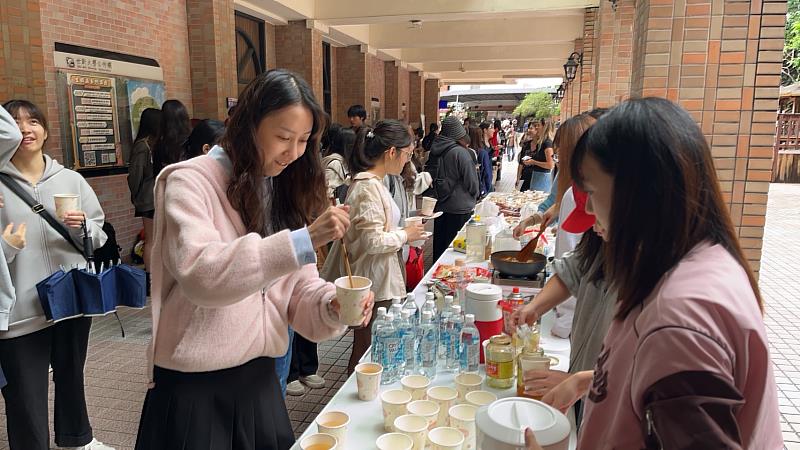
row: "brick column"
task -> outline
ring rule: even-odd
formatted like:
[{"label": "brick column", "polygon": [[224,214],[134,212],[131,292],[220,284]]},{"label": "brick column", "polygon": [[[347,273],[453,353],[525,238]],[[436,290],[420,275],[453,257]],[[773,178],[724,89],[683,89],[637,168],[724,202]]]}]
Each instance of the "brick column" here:
[{"label": "brick column", "polygon": [[[7,0],[0,3],[0,103],[12,99],[27,99],[45,108],[46,104],[45,77],[40,6],[38,0]],[[51,120],[57,119],[53,116]]]},{"label": "brick column", "polygon": [[599,39],[597,39],[597,34],[599,30],[598,15],[598,8],[595,7],[591,8],[586,8],[584,14],[584,29],[582,51],[583,56],[581,65],[578,69],[580,78],[576,77],[576,81],[580,80],[580,98],[577,113],[589,110],[593,108],[595,104],[595,86],[596,66],[595,55],[598,49]]},{"label": "brick column", "polygon": [[416,123],[427,131],[427,124],[419,124],[420,116],[423,111],[424,84],[423,73],[418,71],[409,73],[409,94],[408,119],[410,124],[416,128]]},{"label": "brick column", "polygon": [[734,1],[694,4],[659,2],[644,0],[637,4],[631,86],[633,95],[666,97],[676,101],[688,110],[701,127],[710,143],[721,185],[746,255],[755,271],[759,269],[768,190],[771,177],[771,164],[780,77],[786,8],[786,1]]},{"label": "brick column", "polygon": [[337,95],[332,107],[333,121],[343,124],[349,124],[346,112],[349,107],[355,104],[361,104],[368,108],[370,104],[364,104],[366,89],[366,54],[362,52],[360,46],[350,46],[346,47],[338,47],[333,49],[336,62],[335,66],[336,76],[336,89]]},{"label": "brick column", "polygon": [[400,66],[398,62],[392,61],[386,61],[384,64],[385,80],[385,89],[386,103],[384,116],[387,118],[398,119],[407,123],[409,119],[409,75],[408,70]]},{"label": "brick column", "polygon": [[290,70],[302,76],[312,88],[318,102],[322,103],[323,93],[322,70],[322,35],[319,31],[304,20],[291,21],[285,26],[275,26],[275,57],[277,67]]},{"label": "brick column", "polygon": [[596,58],[595,101],[593,107],[609,107],[627,98],[630,90],[632,41],[635,0],[619,0],[615,12],[610,2],[601,2],[598,13],[598,21],[599,27],[597,31],[598,39]]},{"label": "brick column", "polygon": [[[579,69],[576,78],[571,82],[568,83],[569,101],[571,115],[575,115],[582,111],[581,108],[581,96],[582,92],[581,87],[581,81],[583,77],[583,71]],[[582,53],[584,49],[584,39],[576,39],[574,49],[575,52]]]},{"label": "brick column", "polygon": [[425,127],[427,130],[430,123],[439,123],[438,117],[440,85],[440,79],[425,79],[424,100],[424,111],[426,124]]},{"label": "brick column", "polygon": [[222,119],[227,117],[226,97],[236,97],[238,93],[235,44],[234,0],[186,0],[186,7],[188,22],[190,65],[193,106],[193,117]]}]

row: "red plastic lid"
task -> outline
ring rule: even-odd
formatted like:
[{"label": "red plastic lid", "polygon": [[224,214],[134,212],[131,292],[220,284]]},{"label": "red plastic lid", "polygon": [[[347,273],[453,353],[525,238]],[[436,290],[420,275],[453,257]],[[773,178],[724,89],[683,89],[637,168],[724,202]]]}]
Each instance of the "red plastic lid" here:
[{"label": "red plastic lid", "polygon": [[513,287],[512,293],[520,293],[520,291],[519,287]]}]

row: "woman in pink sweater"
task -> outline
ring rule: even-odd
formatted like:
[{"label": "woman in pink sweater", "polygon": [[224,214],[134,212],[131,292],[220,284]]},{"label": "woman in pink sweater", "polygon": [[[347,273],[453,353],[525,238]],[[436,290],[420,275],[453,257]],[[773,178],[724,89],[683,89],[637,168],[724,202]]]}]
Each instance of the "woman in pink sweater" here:
[{"label": "woman in pink sweater", "polygon": [[[779,450],[783,448],[776,388],[762,313],[762,301],[757,283],[737,239],[729,211],[723,199],[709,146],[698,125],[686,111],[666,99],[646,98],[624,102],[599,119],[581,139],[570,162],[573,178],[588,195],[585,212],[595,215],[598,233],[606,243],[603,279],[618,291],[615,317],[607,333],[593,371],[578,372],[554,388],[542,400],[563,410],[585,395],[585,409],[577,449],[742,449]],[[539,449],[528,432],[528,449]]]},{"label": "woman in pink sweater", "polygon": [[[190,450],[287,449],[295,440],[275,372],[273,358],[286,354],[289,324],[304,337],[316,342],[342,334],[347,327],[339,322],[335,288],[318,277],[314,249],[342,237],[349,225],[347,209],[327,207],[324,176],[319,154],[319,138],[327,122],[306,81],[289,72],[276,69],[256,78],[242,93],[221,145],[213,148],[208,155],[165,167],[157,179],[152,291],[153,333],[151,353],[153,384],[147,393],[135,449],[140,450],[185,449]],[[370,317],[373,300],[370,295],[363,304],[365,317]]]}]

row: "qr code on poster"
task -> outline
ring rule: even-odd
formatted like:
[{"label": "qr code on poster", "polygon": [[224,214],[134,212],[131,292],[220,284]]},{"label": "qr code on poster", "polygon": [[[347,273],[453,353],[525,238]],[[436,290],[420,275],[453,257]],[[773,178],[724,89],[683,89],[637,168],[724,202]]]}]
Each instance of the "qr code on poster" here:
[{"label": "qr code on poster", "polygon": [[104,164],[104,165],[109,163],[109,155],[106,153],[102,153],[101,156],[101,163]]},{"label": "qr code on poster", "polygon": [[97,164],[96,157],[96,153],[92,151],[88,152],[84,152],[84,165],[88,167],[91,166],[96,166]]}]

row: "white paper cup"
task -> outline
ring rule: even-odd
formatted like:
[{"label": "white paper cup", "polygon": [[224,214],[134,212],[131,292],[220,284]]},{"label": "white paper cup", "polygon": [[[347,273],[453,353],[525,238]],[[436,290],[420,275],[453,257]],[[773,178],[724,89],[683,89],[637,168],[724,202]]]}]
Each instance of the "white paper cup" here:
[{"label": "white paper cup", "polygon": [[423,375],[409,375],[401,378],[401,384],[403,389],[411,393],[412,397],[412,401],[417,400],[424,400],[426,397],[426,391],[431,382],[429,378]]},{"label": "white paper cup", "polygon": [[347,429],[350,419],[346,413],[339,411],[331,411],[319,415],[315,421],[318,427],[319,433],[328,434],[334,436],[337,440],[340,448],[346,448],[345,440],[346,442]]},{"label": "white paper cup", "polygon": [[458,400],[463,403],[465,400],[465,395],[470,392],[480,390],[483,380],[483,376],[475,373],[461,373],[456,376],[455,379],[456,388],[458,393]]},{"label": "white paper cup", "polygon": [[447,424],[449,408],[455,405],[459,393],[453,388],[445,386],[436,386],[427,390],[428,399],[434,401],[439,405],[440,411],[437,419],[438,425],[443,425]]},{"label": "white paper cup", "polygon": [[429,400],[417,400],[411,402],[406,406],[409,414],[425,417],[428,423],[428,429],[430,430],[438,426],[438,417],[440,410],[439,406],[436,402]]},{"label": "white paper cup", "polygon": [[432,445],[432,450],[462,450],[464,441],[465,440],[463,434],[457,429],[449,427],[440,427],[430,431],[428,437]]},{"label": "white paper cup", "polygon": [[357,386],[358,398],[364,401],[371,401],[377,398],[381,379],[381,375],[383,371],[383,367],[377,363],[360,363],[355,368]]},{"label": "white paper cup", "polygon": [[395,420],[400,416],[407,414],[407,409],[406,405],[411,402],[411,394],[404,390],[395,389],[383,392],[381,395],[381,399],[384,421],[384,427],[387,432],[395,432],[394,424]]},{"label": "white paper cup", "polygon": [[334,283],[336,287],[336,296],[340,306],[340,322],[350,326],[358,326],[362,324],[364,320],[362,301],[369,293],[372,286],[372,281],[368,278],[357,276],[352,276],[353,286],[351,287],[349,281],[350,277],[345,276],[336,279]]},{"label": "white paper cup", "polygon": [[76,194],[54,194],[54,200],[56,212],[56,216],[58,219],[63,221],[67,211],[78,211],[81,209],[80,204],[80,196]]},{"label": "white paper cup", "polygon": [[412,415],[402,415],[395,420],[394,427],[401,433],[406,435],[412,439],[413,443],[413,450],[422,450],[425,448],[426,438],[428,432],[427,425],[427,420],[423,417]]},{"label": "white paper cup", "polygon": [[422,206],[420,212],[421,215],[425,216],[429,216],[433,215],[434,209],[437,202],[437,199],[429,197],[422,197]]},{"label": "white paper cup", "polygon": [[300,446],[302,450],[336,450],[338,447],[337,439],[333,436],[321,433],[317,433],[306,437],[300,441]]},{"label": "white paper cup", "polygon": [[468,392],[465,396],[465,402],[478,408],[482,406],[488,405],[492,403],[497,400],[497,396],[491,392],[480,390],[476,391]]},{"label": "white paper cup", "polygon": [[457,429],[463,434],[464,438],[463,448],[467,450],[474,450],[476,447],[476,432],[475,417],[477,410],[475,406],[463,404],[451,407],[449,411],[450,421],[450,426]]},{"label": "white paper cup", "polygon": [[407,435],[400,433],[388,433],[379,437],[376,441],[376,447],[380,450],[412,450],[413,446],[413,440]]}]

